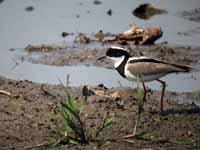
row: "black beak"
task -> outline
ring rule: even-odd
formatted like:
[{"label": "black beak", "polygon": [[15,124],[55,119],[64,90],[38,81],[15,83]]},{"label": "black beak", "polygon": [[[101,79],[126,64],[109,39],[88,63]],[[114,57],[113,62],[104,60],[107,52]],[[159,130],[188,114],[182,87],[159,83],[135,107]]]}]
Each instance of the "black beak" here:
[{"label": "black beak", "polygon": [[102,60],[106,58],[106,56],[101,56],[103,57],[100,57],[96,60],[98,61]]}]

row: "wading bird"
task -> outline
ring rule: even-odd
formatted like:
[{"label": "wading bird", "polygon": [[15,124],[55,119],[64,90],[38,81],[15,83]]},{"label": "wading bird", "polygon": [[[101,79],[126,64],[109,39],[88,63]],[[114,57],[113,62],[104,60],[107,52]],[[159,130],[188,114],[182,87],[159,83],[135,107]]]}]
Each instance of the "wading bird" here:
[{"label": "wading bird", "polygon": [[105,56],[98,58],[98,60],[100,60],[106,58],[113,60],[115,69],[119,72],[120,75],[126,79],[131,81],[135,81],[139,78],[142,83],[144,92],[143,98],[143,102],[142,103],[146,100],[146,95],[147,91],[145,86],[145,82],[153,81],[155,80],[161,83],[162,85],[162,92],[160,102],[160,110],[162,113],[163,109],[163,100],[165,91],[166,83],[163,81],[159,79],[159,78],[171,73],[188,72],[189,72],[193,69],[190,66],[177,64],[173,63],[167,62],[162,61],[148,57],[140,56],[142,57],[130,57],[130,56],[126,49],[120,47],[112,46],[107,51]]}]

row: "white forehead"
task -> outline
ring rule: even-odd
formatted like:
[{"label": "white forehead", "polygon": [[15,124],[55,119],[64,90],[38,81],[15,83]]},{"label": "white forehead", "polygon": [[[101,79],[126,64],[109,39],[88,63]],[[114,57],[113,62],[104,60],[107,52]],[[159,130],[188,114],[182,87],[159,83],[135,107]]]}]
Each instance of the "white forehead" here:
[{"label": "white forehead", "polygon": [[112,49],[125,50],[126,52],[126,49],[118,46],[111,46]]}]

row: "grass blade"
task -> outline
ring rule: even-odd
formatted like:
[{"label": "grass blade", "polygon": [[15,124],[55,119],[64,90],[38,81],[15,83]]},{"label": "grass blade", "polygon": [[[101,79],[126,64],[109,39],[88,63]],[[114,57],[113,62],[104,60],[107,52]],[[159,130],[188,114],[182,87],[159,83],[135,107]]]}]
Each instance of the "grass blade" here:
[{"label": "grass blade", "polygon": [[75,145],[79,144],[79,142],[75,140],[71,139],[69,139],[69,144]]},{"label": "grass blade", "polygon": [[71,110],[71,112],[72,110],[75,115],[76,117],[77,115],[77,111],[75,106],[74,99],[71,95],[68,96],[68,101],[69,107]]},{"label": "grass blade", "polygon": [[66,111],[64,106],[62,104],[61,107],[61,112],[60,113],[63,119],[62,119],[67,131],[68,128],[67,128],[69,124],[68,119],[69,121],[69,116]]},{"label": "grass blade", "polygon": [[172,143],[183,145],[190,145],[195,143],[195,141],[189,141],[191,140],[185,141],[187,140],[183,141],[175,141]]},{"label": "grass blade", "polygon": [[63,102],[61,102],[61,105],[66,109],[76,118],[78,117],[78,115],[77,111],[75,111],[71,108],[68,106],[69,105]]},{"label": "grass blade", "polygon": [[87,102],[86,101],[82,101],[79,109],[79,114],[80,116],[84,108],[87,104]]},{"label": "grass blade", "polygon": [[110,126],[112,123],[113,119],[111,118],[106,118],[104,122],[104,125],[102,126],[106,127]]}]

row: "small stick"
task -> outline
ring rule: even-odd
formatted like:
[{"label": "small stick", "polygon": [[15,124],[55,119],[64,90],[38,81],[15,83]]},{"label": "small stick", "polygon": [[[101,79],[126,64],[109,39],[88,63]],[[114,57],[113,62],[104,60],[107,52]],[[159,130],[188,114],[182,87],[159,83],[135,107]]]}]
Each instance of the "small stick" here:
[{"label": "small stick", "polygon": [[0,90],[0,94],[3,94],[8,96],[12,96],[14,95],[9,92],[4,90]]},{"label": "small stick", "polygon": [[1,94],[11,97],[16,98],[20,97],[20,95],[16,95],[11,93],[11,92],[3,90],[0,90],[0,94]]}]

